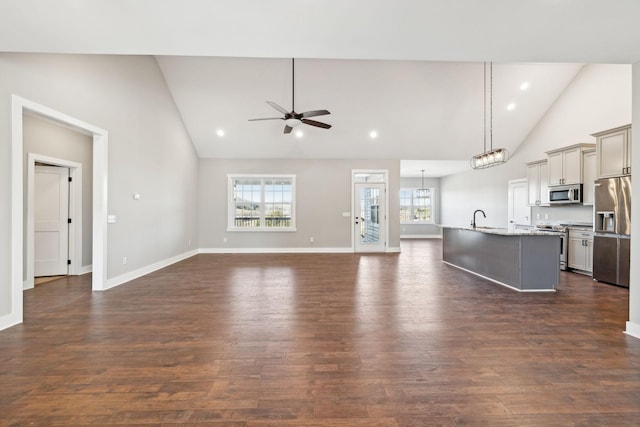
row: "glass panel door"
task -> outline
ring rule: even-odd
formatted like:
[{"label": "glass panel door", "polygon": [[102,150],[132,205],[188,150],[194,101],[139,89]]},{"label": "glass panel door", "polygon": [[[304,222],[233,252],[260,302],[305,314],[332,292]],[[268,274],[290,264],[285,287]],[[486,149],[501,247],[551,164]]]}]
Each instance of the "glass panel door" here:
[{"label": "glass panel door", "polygon": [[355,196],[354,205],[355,209],[354,224],[354,239],[356,252],[384,252],[386,249],[386,214],[385,210],[386,202],[386,190],[385,184],[377,183],[355,183]]}]

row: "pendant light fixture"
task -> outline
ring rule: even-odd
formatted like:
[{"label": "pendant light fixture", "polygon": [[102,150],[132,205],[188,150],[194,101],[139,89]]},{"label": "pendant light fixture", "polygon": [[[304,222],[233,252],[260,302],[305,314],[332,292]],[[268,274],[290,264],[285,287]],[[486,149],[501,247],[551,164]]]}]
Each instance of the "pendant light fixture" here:
[{"label": "pendant light fixture", "polygon": [[425,189],[424,180],[424,175],[425,169],[422,169],[421,172],[422,177],[421,182],[421,188],[417,189],[415,193],[417,199],[425,199],[430,197],[430,189],[426,188]]},{"label": "pendant light fixture", "polygon": [[484,133],[483,142],[484,140],[483,152],[472,157],[470,162],[473,169],[481,169],[499,165],[506,162],[508,158],[508,152],[506,149],[502,148],[493,149],[493,122],[492,109],[493,87],[493,68],[492,61],[489,65],[490,83],[489,99],[490,117],[490,128],[489,149],[487,152],[487,83],[487,64],[485,61],[484,66]]}]

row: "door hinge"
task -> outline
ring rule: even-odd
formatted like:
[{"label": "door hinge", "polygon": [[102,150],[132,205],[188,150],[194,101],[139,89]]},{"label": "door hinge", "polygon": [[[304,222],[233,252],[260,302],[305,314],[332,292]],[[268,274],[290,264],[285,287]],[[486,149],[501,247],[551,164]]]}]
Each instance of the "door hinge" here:
[{"label": "door hinge", "polygon": [[72,177],[70,177],[72,176],[68,177],[68,182],[72,182]]},{"label": "door hinge", "polygon": [[68,224],[71,224],[72,223],[72,219],[70,218],[68,218]]},{"label": "door hinge", "polygon": [[67,260],[67,265],[71,265],[71,260]]}]

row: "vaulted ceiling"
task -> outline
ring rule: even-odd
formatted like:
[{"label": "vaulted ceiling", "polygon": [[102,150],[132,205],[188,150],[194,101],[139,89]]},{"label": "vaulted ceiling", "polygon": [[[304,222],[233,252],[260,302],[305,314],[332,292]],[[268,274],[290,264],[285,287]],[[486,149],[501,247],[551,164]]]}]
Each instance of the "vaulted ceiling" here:
[{"label": "vaulted ceiling", "polygon": [[[521,0],[354,0],[339,2],[324,0],[238,0],[233,2],[212,0],[141,0],[121,2],[98,0],[5,0],[0,3],[0,51],[155,55],[200,157],[255,158],[391,158],[463,163],[483,148],[483,61],[494,61],[493,98],[493,144],[515,150],[585,63],[635,63],[639,61],[640,3],[636,0],[539,0],[534,2]],[[280,114],[264,102],[269,100],[291,109],[291,57],[296,58],[295,90],[296,110],[329,109],[332,115],[316,118],[333,126],[329,131],[303,125],[304,136],[282,135],[283,121],[248,122],[249,118],[276,117]],[[522,82],[529,82],[528,90],[520,90]],[[516,104],[512,112],[505,109],[510,102]],[[373,129],[379,134],[374,140],[369,135]]]}]

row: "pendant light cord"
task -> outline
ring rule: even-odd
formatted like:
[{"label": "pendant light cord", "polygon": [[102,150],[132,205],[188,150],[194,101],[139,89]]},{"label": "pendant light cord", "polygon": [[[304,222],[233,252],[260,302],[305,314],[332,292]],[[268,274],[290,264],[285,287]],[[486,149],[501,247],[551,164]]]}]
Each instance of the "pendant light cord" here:
[{"label": "pendant light cord", "polygon": [[487,65],[485,61],[483,65],[484,75],[483,73],[484,78],[483,85],[483,99],[484,103],[483,105],[484,109],[483,120],[484,131],[483,138],[483,153],[487,151],[486,148],[486,141],[487,131],[486,126],[487,128],[486,117],[487,110],[486,105],[487,101],[486,100],[487,95],[486,82],[487,84],[486,71]]},{"label": "pendant light cord", "polygon": [[492,147],[493,137],[493,118],[492,109],[493,101],[492,103],[493,97],[493,64],[494,63],[490,62],[490,151],[494,150],[493,149]]},{"label": "pendant light cord", "polygon": [[295,111],[295,58],[292,58],[292,111]]}]

